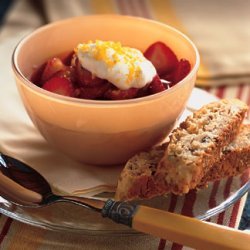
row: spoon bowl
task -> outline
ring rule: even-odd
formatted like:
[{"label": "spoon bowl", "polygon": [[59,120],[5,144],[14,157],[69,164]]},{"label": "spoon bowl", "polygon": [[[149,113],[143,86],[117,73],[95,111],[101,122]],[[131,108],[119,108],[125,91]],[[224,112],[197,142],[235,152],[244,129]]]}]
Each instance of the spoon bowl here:
[{"label": "spoon bowl", "polygon": [[[83,206],[87,208],[91,208],[95,210],[99,210],[104,206],[104,202],[100,200],[69,196],[60,196],[53,193],[50,185],[44,177],[34,169],[30,167],[26,164],[16,159],[6,155],[0,153],[0,175],[1,179],[0,190],[0,194],[7,200],[14,204],[19,206],[34,207],[40,207],[52,204],[52,203],[65,201],[78,204]],[[86,201],[86,204],[82,203]]]},{"label": "spoon bowl", "polygon": [[[2,196],[8,199],[9,201],[18,205],[29,206],[33,207],[34,206],[41,206],[45,204],[46,200],[52,193],[50,186],[46,179],[35,170],[31,168],[24,163],[17,160],[9,156],[0,153],[0,174],[2,175],[2,179],[1,183],[4,184],[5,191],[6,195],[2,194]],[[22,191],[23,195],[22,200],[15,195],[18,190]]]},{"label": "spoon bowl", "polygon": [[[49,184],[45,178],[35,170],[26,164],[9,156],[0,153],[0,195],[5,199],[18,206],[35,207],[41,207],[52,204],[56,202],[70,202],[101,213],[103,217],[107,217],[115,222],[129,226],[138,231],[146,233],[195,248],[204,249],[227,249],[242,246],[241,249],[248,249],[245,243],[249,239],[249,235],[245,233],[225,227],[206,222],[200,220],[207,219],[214,215],[214,210],[199,219],[191,218],[152,208],[131,203],[115,201],[110,199],[105,201],[92,198],[69,196],[62,196],[54,194]],[[249,181],[241,192],[247,192],[250,185]],[[221,205],[216,208],[218,213],[218,209],[225,210],[225,206]],[[231,196],[230,199],[233,204],[235,197]],[[189,228],[188,233],[186,228]],[[230,241],[227,239],[233,239]]]}]

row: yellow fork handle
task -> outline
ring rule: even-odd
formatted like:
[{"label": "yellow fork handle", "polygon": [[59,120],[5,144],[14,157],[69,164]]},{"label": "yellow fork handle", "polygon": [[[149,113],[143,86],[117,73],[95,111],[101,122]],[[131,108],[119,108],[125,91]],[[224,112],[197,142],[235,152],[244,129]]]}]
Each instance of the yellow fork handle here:
[{"label": "yellow fork handle", "polygon": [[198,249],[209,250],[238,249],[242,250],[246,249],[250,250],[250,234],[224,226],[201,221],[197,219],[184,216],[160,210],[143,206],[138,206],[136,211],[133,216],[132,223],[132,229],[149,234],[187,246]]}]

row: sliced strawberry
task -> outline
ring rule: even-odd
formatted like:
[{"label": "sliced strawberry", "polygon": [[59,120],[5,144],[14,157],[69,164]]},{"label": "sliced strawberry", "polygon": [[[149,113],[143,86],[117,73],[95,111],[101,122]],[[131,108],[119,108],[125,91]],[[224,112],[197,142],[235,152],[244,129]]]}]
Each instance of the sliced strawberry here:
[{"label": "sliced strawberry", "polygon": [[76,66],[76,80],[79,86],[86,86],[93,87],[99,85],[104,82],[104,80],[99,78],[95,76],[89,71],[83,68],[80,63],[78,59],[77,58],[75,62]]},{"label": "sliced strawberry", "polygon": [[144,87],[140,88],[138,92],[136,97],[139,98],[139,97],[143,97],[149,95],[149,89],[148,91],[149,85],[150,84],[145,85]]},{"label": "sliced strawberry", "polygon": [[122,100],[136,98],[139,91],[139,89],[135,88],[131,88],[127,90],[121,90],[115,87],[108,89],[105,94],[105,98],[109,100]]},{"label": "sliced strawberry", "polygon": [[42,65],[35,70],[31,76],[30,80],[35,84],[39,86],[41,86],[41,81],[42,75],[46,66],[46,63],[43,63]]},{"label": "sliced strawberry", "polygon": [[170,82],[170,87],[171,87],[180,81],[185,77],[187,76],[191,69],[191,66],[189,61],[185,59],[181,59],[178,63],[178,65],[174,71],[169,73],[170,74],[163,75],[161,78],[166,80]]},{"label": "sliced strawberry", "polygon": [[47,81],[49,79],[57,72],[65,69],[66,66],[63,63],[58,57],[55,57],[48,60],[42,75],[41,80],[43,82]]},{"label": "sliced strawberry", "polygon": [[185,59],[181,59],[178,64],[178,66],[176,70],[175,69],[174,78],[173,80],[175,84],[176,83],[180,81],[187,76],[191,69],[191,66],[189,61]]},{"label": "sliced strawberry", "polygon": [[55,77],[63,77],[69,79],[70,81],[74,83],[76,80],[75,72],[75,68],[71,66],[65,66],[65,68],[57,72],[52,76]]},{"label": "sliced strawberry", "polygon": [[176,71],[176,70],[169,73],[162,76],[161,75],[161,79],[165,80],[169,82],[169,87],[170,87],[174,86],[177,82],[175,81],[175,77]]},{"label": "sliced strawberry", "polygon": [[104,99],[104,95],[107,90],[109,89],[110,85],[111,84],[107,82],[103,82],[101,85],[92,87],[81,87],[75,90],[75,96],[79,98],[86,99],[90,99],[94,100],[98,99]]},{"label": "sliced strawberry", "polygon": [[156,69],[157,73],[161,76],[170,72],[174,70],[178,64],[178,60],[174,52],[167,46],[162,42],[156,42],[149,46],[148,49],[144,52],[144,56],[149,60],[150,60]]},{"label": "sliced strawberry", "polygon": [[74,89],[72,83],[68,79],[61,77],[53,77],[43,84],[42,88],[51,92],[62,95],[66,96],[70,96],[73,97],[74,95]]},{"label": "sliced strawberry", "polygon": [[67,66],[70,66],[71,64],[72,59],[75,53],[76,52],[72,51],[70,52],[62,53],[59,57],[63,63],[64,64]]},{"label": "sliced strawberry", "polygon": [[166,88],[162,82],[161,81],[158,75],[156,75],[153,79],[151,83],[149,84],[148,89],[149,94],[154,94],[165,90]]}]

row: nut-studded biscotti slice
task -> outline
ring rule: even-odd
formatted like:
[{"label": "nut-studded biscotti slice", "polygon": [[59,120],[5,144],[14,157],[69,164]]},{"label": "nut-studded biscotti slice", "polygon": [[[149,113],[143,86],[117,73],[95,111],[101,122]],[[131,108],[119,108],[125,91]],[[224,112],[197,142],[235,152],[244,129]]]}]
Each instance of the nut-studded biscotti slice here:
[{"label": "nut-studded biscotti slice", "polygon": [[204,175],[208,172],[215,162],[219,161],[222,149],[232,141],[236,135],[244,118],[248,108],[246,104],[237,99],[224,99],[217,102],[214,102],[204,106],[199,110],[195,112],[190,116],[173,131],[170,137],[170,141],[166,151],[158,166],[156,175],[158,186],[163,187],[163,191],[172,192],[176,194],[182,194],[187,193],[190,189],[194,189],[200,182]]},{"label": "nut-studded biscotti slice", "polygon": [[202,179],[198,186],[200,188],[206,186],[208,182],[219,180],[226,177],[233,176],[243,173],[246,169],[250,167],[250,124],[246,125],[242,125],[240,129],[239,133],[233,141],[227,146],[223,149],[221,155],[220,160],[213,165],[207,173]]},{"label": "nut-studded biscotti slice", "polygon": [[[148,199],[168,192],[162,192],[162,187],[157,187],[158,184],[155,180],[155,175],[158,163],[163,156],[168,144],[164,144],[160,147],[157,147],[147,152],[140,153],[131,158],[127,163],[121,174],[116,191],[116,199],[119,200]],[[239,133],[236,137],[227,147],[223,148],[222,153],[218,162],[216,162],[202,179],[198,186],[200,188],[205,187],[207,183],[227,177],[231,176],[235,176],[244,172],[248,168],[250,167],[250,125],[242,125]]]},{"label": "nut-studded biscotti slice", "polygon": [[155,174],[157,170],[157,166],[159,162],[163,156],[167,146],[167,144],[162,145],[154,148],[146,152],[141,152],[132,157],[126,164],[120,175],[117,186],[115,197],[116,200],[125,200],[144,199],[148,199],[162,194],[159,194],[157,186],[155,184]]}]

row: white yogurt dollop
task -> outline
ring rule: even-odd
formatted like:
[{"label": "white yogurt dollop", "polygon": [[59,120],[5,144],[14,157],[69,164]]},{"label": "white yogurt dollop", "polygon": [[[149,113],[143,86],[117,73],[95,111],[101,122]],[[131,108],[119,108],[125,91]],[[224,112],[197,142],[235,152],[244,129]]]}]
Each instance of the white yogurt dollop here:
[{"label": "white yogurt dollop", "polygon": [[141,88],[152,81],[152,80],[157,73],[152,63],[143,56],[142,52],[136,49],[127,47],[123,47],[120,42],[104,41],[98,40],[94,42],[91,41],[87,43],[83,44],[79,44],[76,49],[76,53],[79,60],[83,68],[87,69],[89,71],[94,75],[102,79],[106,79],[113,84],[119,89],[124,90],[131,88]]}]

